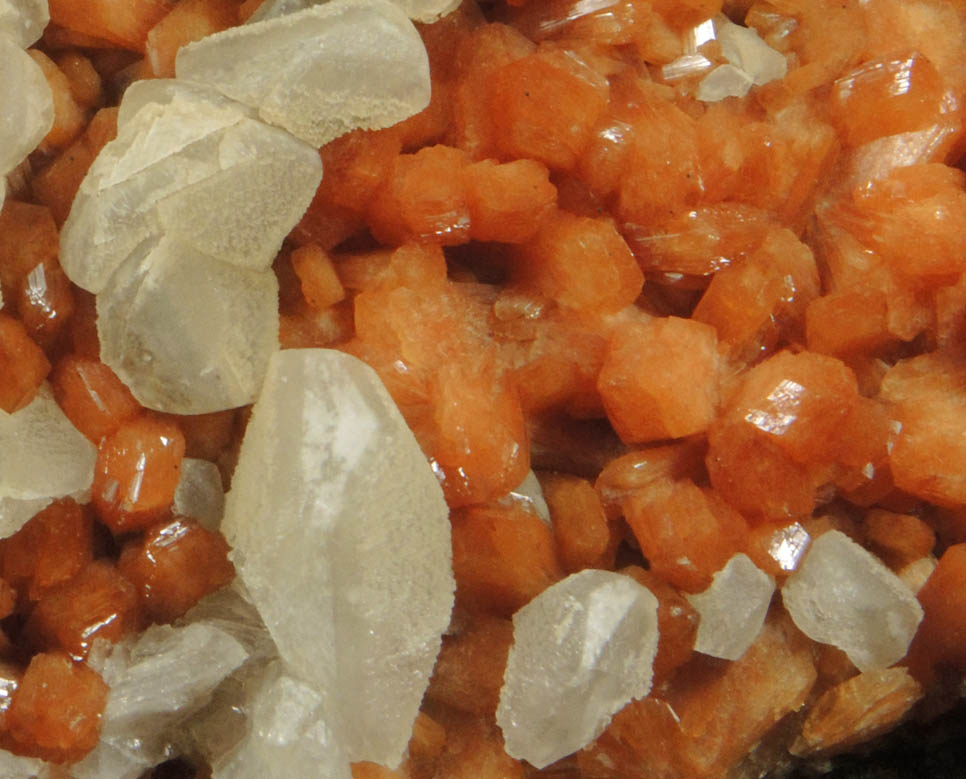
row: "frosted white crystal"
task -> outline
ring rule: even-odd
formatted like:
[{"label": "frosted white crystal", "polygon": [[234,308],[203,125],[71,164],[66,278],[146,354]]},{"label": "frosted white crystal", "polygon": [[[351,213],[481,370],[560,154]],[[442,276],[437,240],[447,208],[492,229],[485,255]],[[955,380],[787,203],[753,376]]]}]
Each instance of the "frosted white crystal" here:
[{"label": "frosted white crystal", "polygon": [[254,112],[248,107],[229,99],[210,86],[173,78],[171,79],[143,79],[135,81],[125,90],[119,107],[117,121],[119,130],[127,125],[141,109],[150,104],[162,106],[176,102],[199,103],[216,106],[242,115],[254,118]]},{"label": "frosted white crystal", "polygon": [[6,497],[2,497],[0,501],[0,538],[5,538],[15,533],[28,521],[52,502],[53,498],[42,498],[22,500]]},{"label": "frosted white crystal", "polygon": [[0,411],[0,497],[21,500],[60,497],[91,488],[97,451],[93,444],[76,429],[57,404],[48,385],[44,383],[30,405],[12,414]]},{"label": "frosted white crystal", "polygon": [[185,46],[178,52],[176,66],[178,78],[209,84],[235,100],[256,108],[261,119],[284,129],[317,147],[355,128],[376,129],[391,126],[428,106],[430,91],[428,59],[422,40],[404,12],[387,0],[333,0],[327,3],[284,16],[226,30]]},{"label": "frosted white crystal", "polygon": [[782,53],[770,47],[760,36],[756,30],[732,23],[727,17],[721,15],[715,18],[715,26],[716,36],[722,48],[722,53],[729,62],[749,75],[755,85],[761,85],[784,77],[787,71],[787,61]]},{"label": "frosted white crystal", "polygon": [[205,527],[214,531],[219,526],[223,515],[225,498],[219,468],[213,463],[199,458],[183,458],[179,482],[175,492],[173,509],[175,513],[195,519]]},{"label": "frosted white crystal", "polygon": [[[400,7],[407,16],[414,20],[426,23],[432,22],[454,10],[459,6],[459,0],[391,0],[394,4]],[[253,23],[286,15],[321,4],[327,0],[266,0],[249,19],[247,23]],[[605,7],[614,4],[617,0],[598,0],[597,4]]]},{"label": "frosted white crystal", "polygon": [[21,48],[25,49],[38,40],[49,22],[50,18],[47,0],[0,0],[0,37],[7,36]]},{"label": "frosted white crystal", "polygon": [[16,756],[0,748],[0,776],[4,779],[43,779],[49,775],[47,766],[43,761],[36,759]]},{"label": "frosted white crystal", "polygon": [[534,472],[530,470],[523,482],[510,492],[507,498],[511,501],[522,503],[541,519],[545,524],[550,525],[551,521],[549,509],[543,494],[542,488]]},{"label": "frosted white crystal", "polygon": [[861,672],[889,667],[904,656],[923,616],[922,609],[909,587],[872,554],[839,531],[830,531],[816,539],[800,568],[788,578],[781,591],[785,606],[798,628],[815,641],[834,645],[843,650]]},{"label": "frosted white crystal", "polygon": [[700,82],[696,94],[697,99],[706,102],[715,102],[731,97],[741,97],[747,94],[753,84],[753,78],[743,70],[731,64],[723,64],[713,70]]},{"label": "frosted white crystal", "polygon": [[71,280],[96,295],[106,287],[112,275],[141,243],[165,234],[199,251],[240,267],[268,269],[286,235],[303,214],[321,179],[321,162],[316,151],[285,133],[249,117],[245,109],[225,101],[210,101],[190,92],[176,94],[168,104],[148,103],[141,107],[99,154],[82,183],[61,234],[61,263]]},{"label": "frosted white crystal", "polygon": [[541,768],[585,746],[603,731],[613,715],[633,699],[645,697],[651,688],[652,668],[658,645],[657,599],[646,587],[621,574],[598,570],[587,570],[571,575],[544,591],[514,615],[514,641],[509,657],[496,717],[504,735],[507,753]]},{"label": "frosted white crystal", "polygon": [[731,558],[724,568],[716,573],[709,588],[701,593],[686,596],[701,617],[694,648],[704,654],[729,660],[739,660],[756,639],[763,625],[775,587],[774,580],[758,568],[746,554],[738,553]]},{"label": "frosted white crystal", "polygon": [[52,127],[54,116],[52,94],[40,66],[21,48],[6,35],[0,34],[0,177],[4,176],[18,165],[28,154],[34,150]]},{"label": "frosted white crystal", "polygon": [[271,272],[246,269],[220,262],[168,237],[142,247],[118,269],[97,299],[98,325],[102,360],[114,370],[143,406],[171,413],[196,414],[240,406],[253,400],[262,381],[269,357],[278,349],[277,279]]},{"label": "frosted white crystal", "polygon": [[249,683],[250,690],[245,704],[249,712],[248,731],[243,741],[229,754],[213,764],[212,779],[291,779],[295,777],[319,776],[328,779],[349,779],[351,772],[341,737],[334,732],[329,723],[335,718],[327,709],[326,700],[311,686],[286,673],[280,662],[273,662],[258,679]]},{"label": "frosted white crystal", "polygon": [[221,528],[234,550],[235,565],[288,666],[322,695],[336,719],[328,724],[340,736],[351,760],[369,760],[391,766],[400,763],[449,618],[453,601],[450,524],[441,489],[416,440],[376,374],[362,362],[338,351],[309,349],[280,351],[272,357],[264,385],[247,428]]}]

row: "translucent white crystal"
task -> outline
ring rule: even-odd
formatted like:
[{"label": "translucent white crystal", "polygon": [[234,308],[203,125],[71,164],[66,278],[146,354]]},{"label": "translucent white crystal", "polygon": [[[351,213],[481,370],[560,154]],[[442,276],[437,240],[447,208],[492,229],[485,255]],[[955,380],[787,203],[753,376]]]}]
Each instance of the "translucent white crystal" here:
[{"label": "translucent white crystal", "polygon": [[758,568],[746,554],[738,553],[719,571],[714,575],[712,583],[704,592],[686,596],[701,616],[694,649],[704,654],[729,660],[738,660],[755,641],[764,623],[775,587],[774,580]]},{"label": "translucent white crystal", "polygon": [[18,165],[28,154],[34,150],[52,127],[54,116],[52,94],[40,66],[21,48],[6,35],[0,34],[0,176],[4,176]]},{"label": "translucent white crystal", "polygon": [[507,753],[541,768],[585,746],[603,731],[613,715],[631,700],[644,697],[651,688],[653,662],[658,646],[657,599],[648,589],[624,575],[600,570],[587,570],[572,575],[544,591],[514,615],[514,643],[510,652],[496,717],[504,735]]},{"label": "translucent white crystal", "polygon": [[340,720],[330,724],[343,740],[350,759],[397,765],[402,757],[448,621],[453,601],[450,524],[441,489],[416,440],[376,374],[362,362],[338,351],[309,349],[280,351],[272,357],[264,385],[247,428],[221,528],[233,547],[236,567],[288,666],[322,695]]},{"label": "translucent white crystal", "polygon": [[249,710],[248,733],[236,749],[213,765],[212,779],[286,779],[315,776],[331,779],[349,779],[351,772],[341,736],[333,732],[330,723],[335,717],[328,711],[326,699],[311,686],[285,672],[280,662],[273,662],[258,680],[248,683],[251,688],[246,705]]},{"label": "translucent white crystal", "polygon": [[696,94],[697,99],[706,102],[715,102],[731,97],[741,97],[747,94],[753,84],[753,78],[743,70],[731,64],[723,64],[713,70],[700,82]]},{"label": "translucent white crystal", "polygon": [[174,509],[175,513],[195,519],[208,529],[215,530],[220,524],[224,510],[224,494],[219,468],[213,463],[199,458],[183,458],[179,482],[174,497]]},{"label": "translucent white crystal", "polygon": [[872,554],[839,531],[830,531],[816,539],[800,568],[788,578],[781,591],[785,606],[798,628],[815,641],[834,645],[843,650],[861,672],[889,667],[904,656],[923,616],[922,609],[909,587]]},{"label": "translucent white crystal", "polygon": [[7,36],[20,47],[25,49],[38,40],[49,22],[50,18],[47,0],[0,0],[0,37]]},{"label": "translucent white crystal", "polygon": [[16,756],[0,748],[0,776],[4,779],[43,779],[49,775],[47,765],[42,761],[38,759]]},{"label": "translucent white crystal", "polygon": [[236,407],[254,400],[271,354],[278,349],[277,281],[274,273],[247,269],[221,262],[167,237],[155,243],[142,246],[118,269],[97,299],[98,325],[102,360],[113,369],[143,405],[160,411],[182,414],[196,414]]},{"label": "translucent white crystal", "polygon": [[128,124],[142,108],[150,104],[162,106],[175,102],[200,103],[216,106],[254,118],[254,111],[246,106],[229,99],[210,86],[173,78],[171,79],[143,79],[135,81],[125,90],[119,107],[117,121],[119,130]]},{"label": "translucent white crystal", "polygon": [[96,294],[101,292],[119,266],[145,241],[166,233],[200,252],[241,267],[268,269],[286,235],[304,213],[321,179],[321,161],[316,151],[287,134],[249,117],[244,108],[225,101],[209,101],[189,91],[175,94],[168,104],[147,103],[128,119],[115,138],[101,151],[82,183],[61,234],[61,262],[71,281]]},{"label": "translucent white crystal", "polygon": [[419,34],[403,12],[387,0],[334,0],[299,12],[226,30],[185,46],[178,52],[176,66],[178,78],[210,84],[231,98],[256,108],[261,119],[284,129],[317,147],[357,127],[376,129],[390,126],[426,108],[430,97],[428,58]]},{"label": "translucent white crystal", "polygon": [[277,656],[277,651],[269,633],[262,619],[238,578],[230,584],[205,597],[180,620],[178,624],[190,624],[198,622],[215,627],[237,640],[245,649],[251,659],[261,661],[266,661]]},{"label": "translucent white crystal", "polygon": [[73,425],[57,404],[48,386],[44,384],[33,401],[26,407],[12,414],[0,411],[0,497],[21,500],[59,497],[89,489],[92,483],[97,450]]},{"label": "translucent white crystal", "polygon": [[[426,23],[434,21],[440,17],[447,14],[459,6],[459,0],[391,0],[394,4],[400,7],[411,19]],[[249,24],[286,15],[321,4],[327,0],[266,0],[249,19]],[[596,0],[596,5],[606,6],[613,5],[617,0]]]},{"label": "translucent white crystal", "polygon": [[787,71],[787,61],[782,53],[770,47],[760,36],[756,30],[732,23],[726,16],[721,15],[715,18],[716,37],[721,45],[724,56],[730,63],[748,74],[755,85],[761,85],[784,77]]},{"label": "translucent white crystal", "polygon": [[551,524],[549,508],[544,497],[541,485],[531,469],[522,483],[508,494],[507,500],[511,502],[518,502],[525,505],[547,525]]}]

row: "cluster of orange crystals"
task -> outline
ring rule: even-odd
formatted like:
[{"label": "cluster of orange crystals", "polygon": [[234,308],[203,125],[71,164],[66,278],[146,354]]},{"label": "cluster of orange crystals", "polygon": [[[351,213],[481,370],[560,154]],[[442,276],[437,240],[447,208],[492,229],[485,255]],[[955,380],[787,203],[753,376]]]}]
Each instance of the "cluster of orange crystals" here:
[{"label": "cluster of orange crystals", "polygon": [[[468,0],[457,12],[421,29],[430,55],[434,97],[427,111],[387,131],[350,133],[321,149],[326,178],[279,258],[283,347],[328,346],[352,352],[377,369],[431,460],[451,505],[458,607],[402,769],[356,764],[356,779],[513,778],[541,774],[505,755],[494,716],[516,610],[565,574],[589,567],[618,569],[646,584],[659,598],[661,637],[652,695],[627,707],[594,744],[546,773],[566,777],[720,777],[756,751],[757,766],[776,760],[768,734],[787,712],[831,710],[840,732],[822,732],[828,743],[844,747],[898,723],[917,699],[966,671],[966,193],[962,170],[966,84],[966,7],[942,0],[653,0],[496,2],[481,9]],[[36,172],[0,215],[0,408],[22,408],[48,374],[59,404],[100,450],[91,505],[59,500],[0,545],[3,675],[12,702],[0,710],[0,744],[17,752],[71,761],[92,747],[107,690],[82,661],[94,637],[115,640],[150,622],[172,621],[233,575],[222,537],[170,512],[183,455],[215,459],[228,479],[245,415],[236,412],[180,419],[144,411],[98,357],[91,298],[68,283],[57,264],[57,232],[87,166],[113,132],[117,92],[133,78],[171,75],[178,45],[246,19],[259,0],[138,0],[134,2],[51,0],[53,22],[37,52],[56,96],[56,125],[33,160]],[[918,595],[926,615],[907,659],[907,705],[895,705],[893,678],[861,676],[839,650],[813,644],[775,606],[761,636],[741,660],[725,664],[693,653],[697,617],[683,594],[702,591],[733,553],[744,552],[780,581],[788,573],[770,552],[776,532],[797,522],[812,534],[842,529],[899,573],[924,558],[939,562]],[[682,34],[722,10],[788,57],[789,75],[742,98],[704,105],[692,97],[701,73],[668,83],[661,68],[681,55]],[[551,511],[552,530],[523,503],[504,497],[535,468]],[[723,61],[713,40],[701,49],[710,62]],[[832,727],[815,716],[805,730]]]}]

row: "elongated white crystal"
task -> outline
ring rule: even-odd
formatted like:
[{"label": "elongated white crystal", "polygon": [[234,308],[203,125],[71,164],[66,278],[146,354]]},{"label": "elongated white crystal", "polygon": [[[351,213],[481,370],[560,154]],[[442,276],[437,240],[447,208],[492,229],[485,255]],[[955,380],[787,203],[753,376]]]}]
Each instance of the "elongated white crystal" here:
[{"label": "elongated white crystal", "polygon": [[152,104],[163,106],[176,102],[211,105],[252,118],[257,118],[251,109],[226,97],[212,87],[184,80],[159,78],[138,80],[131,84],[124,92],[118,111],[117,123],[119,130],[125,127],[143,107]]},{"label": "elongated white crystal", "polygon": [[332,716],[322,695],[311,686],[286,673],[281,663],[277,661],[270,664],[259,679],[248,681],[249,688],[244,705],[250,715],[245,739],[230,754],[213,764],[212,779],[291,779],[295,777],[319,776],[328,779],[349,779],[351,771],[341,738],[331,729]]},{"label": "elongated white crystal", "polygon": [[21,48],[25,49],[38,40],[49,22],[50,18],[47,0],[0,0],[0,37],[7,36]]},{"label": "elongated white crystal", "polygon": [[226,30],[185,46],[178,53],[176,63],[177,77],[210,85],[233,99],[255,108],[262,119],[285,130],[317,147],[355,128],[377,129],[390,126],[424,109],[431,98],[427,53],[415,28],[403,12],[387,0],[333,0],[328,3],[283,16]]},{"label": "elongated white crystal", "polygon": [[[394,4],[400,7],[407,16],[414,20],[426,23],[430,23],[456,9],[459,5],[459,0],[391,0]],[[266,0],[249,19],[249,24],[286,15],[321,4],[327,0]],[[605,5],[614,4],[615,0],[602,0]]]},{"label": "elongated white crystal", "polygon": [[97,298],[98,326],[102,360],[114,370],[144,406],[162,411],[183,414],[203,413],[239,406],[254,400],[269,360],[278,347],[277,279],[272,272],[245,269],[221,262],[167,237],[133,253]]},{"label": "elongated white crystal", "polygon": [[872,554],[839,531],[830,531],[815,540],[801,567],[789,577],[781,590],[785,606],[798,628],[815,641],[834,645],[843,650],[860,671],[888,668],[904,656],[923,616],[923,611],[909,587]]},{"label": "elongated white crystal", "polygon": [[0,178],[12,170],[31,152],[35,149],[52,127],[54,115],[52,94],[42,70],[32,58],[9,37],[0,33]]},{"label": "elongated white crystal", "polygon": [[175,492],[173,509],[175,513],[195,519],[205,527],[215,531],[220,524],[224,510],[224,494],[219,468],[213,463],[199,458],[183,458],[179,482]]},{"label": "elongated white crystal", "polygon": [[165,234],[198,251],[243,268],[268,269],[284,238],[305,211],[321,179],[321,162],[316,151],[285,133],[249,117],[247,110],[222,99],[210,100],[192,91],[176,93],[168,104],[146,103],[120,128],[118,136],[101,151],[81,185],[61,234],[61,263],[73,282],[98,295],[123,262],[145,241]]},{"label": "elongated white crystal", "polygon": [[742,97],[747,94],[753,84],[753,78],[742,69],[730,64],[723,64],[713,70],[700,82],[696,94],[697,99],[706,102],[716,102],[729,97]]},{"label": "elongated white crystal", "polygon": [[24,408],[12,414],[0,411],[0,497],[21,500],[56,498],[89,489],[92,483],[97,450],[73,425],[57,404],[49,387],[44,383],[33,401]]},{"label": "elongated white crystal", "polygon": [[514,615],[514,643],[510,652],[496,717],[504,735],[507,753],[541,768],[585,746],[603,731],[612,716],[631,700],[644,697],[651,688],[652,668],[658,645],[657,599],[647,588],[621,574],[598,570],[587,570],[572,575],[544,591]]},{"label": "elongated white crystal", "polygon": [[696,650],[708,655],[729,660],[739,660],[756,639],[763,625],[775,587],[775,581],[756,566],[746,554],[738,553],[719,571],[714,575],[712,583],[704,592],[686,596],[699,614],[700,620],[695,645]]},{"label": "elongated white crystal", "polygon": [[401,760],[451,612],[454,591],[449,514],[441,490],[419,446],[377,375],[361,361],[335,350],[285,350],[274,355],[245,436],[221,528],[233,547],[235,565],[287,664],[319,693],[336,720],[327,723],[344,743],[349,759],[397,765]]}]

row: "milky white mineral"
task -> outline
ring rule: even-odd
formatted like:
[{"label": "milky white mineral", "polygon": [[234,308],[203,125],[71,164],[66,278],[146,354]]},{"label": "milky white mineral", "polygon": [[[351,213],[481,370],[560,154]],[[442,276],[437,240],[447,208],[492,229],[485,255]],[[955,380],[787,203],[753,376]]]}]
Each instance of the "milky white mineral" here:
[{"label": "milky white mineral", "polygon": [[232,546],[236,568],[292,673],[321,695],[330,717],[326,724],[345,747],[349,760],[368,760],[395,767],[401,761],[450,616],[454,592],[448,512],[440,486],[410,430],[376,374],[360,360],[334,350],[284,350],[272,356],[266,379],[246,432],[221,528]]},{"label": "milky white mineral", "polygon": [[[430,23],[456,9],[459,5],[459,0],[391,0],[394,4],[400,7],[411,19],[426,23]],[[321,4],[327,0],[265,0],[248,21],[252,23],[289,14]],[[600,5],[614,5],[616,0],[601,0]]]},{"label": "milky white mineral", "polygon": [[96,447],[75,428],[55,400],[49,387],[45,382],[30,405],[11,414],[0,411],[0,498],[27,500],[56,498],[89,489],[92,483],[97,452]]},{"label": "milky white mineral", "polygon": [[41,36],[50,19],[47,0],[0,0],[0,37],[4,36],[8,37],[19,47],[25,49],[38,40]]},{"label": "milky white mineral", "polygon": [[350,779],[351,773],[342,738],[333,731],[330,723],[337,719],[326,709],[333,704],[311,686],[286,673],[280,661],[270,663],[258,679],[249,680],[245,704],[249,717],[245,737],[234,750],[212,766],[212,779],[291,779],[295,777],[324,777],[328,779]]},{"label": "milky white mineral", "polygon": [[118,111],[117,123],[119,130],[129,123],[141,109],[152,103],[162,106],[176,102],[199,103],[216,106],[252,118],[257,118],[253,110],[226,97],[216,90],[208,86],[174,78],[140,79],[131,84],[124,92]]},{"label": "milky white mineral", "polygon": [[118,269],[97,298],[97,327],[101,345],[101,359],[110,366],[144,406],[181,415],[203,413],[244,405],[255,397],[270,357],[278,348],[277,278],[271,272],[238,267],[215,259],[167,236],[154,243],[146,242]]},{"label": "milky white mineral", "polygon": [[176,514],[193,518],[209,530],[216,530],[220,524],[224,510],[224,494],[220,472],[215,464],[204,459],[186,457],[182,462],[179,482],[175,492],[173,509]]},{"label": "milky white mineral", "polygon": [[10,37],[0,34],[0,179],[14,169],[28,154],[34,150],[53,125],[54,114],[52,94],[42,71],[37,63]]},{"label": "milky white mineral", "polygon": [[723,64],[714,69],[700,82],[696,94],[697,99],[706,102],[716,102],[729,97],[741,97],[747,94],[753,84],[753,77],[740,68],[730,64]]},{"label": "milky white mineral", "polygon": [[584,747],[603,731],[613,715],[632,700],[645,697],[651,688],[653,662],[658,647],[657,598],[646,588],[624,575],[600,570],[587,570],[571,575],[544,591],[514,615],[514,642],[510,652],[496,717],[504,735],[507,753],[541,768]]},{"label": "milky white mineral", "polygon": [[2,497],[0,501],[0,538],[5,538],[15,533],[28,521],[52,502],[53,498],[42,498],[22,500],[6,497]]},{"label": "milky white mineral", "polygon": [[843,650],[861,672],[890,667],[904,656],[923,616],[923,611],[909,587],[872,554],[839,531],[830,531],[816,539],[800,568],[788,578],[781,591],[785,607],[800,630],[815,641],[834,645]]},{"label": "milky white mineral", "polygon": [[718,15],[714,20],[717,40],[721,44],[723,56],[733,65],[740,68],[752,78],[754,84],[759,86],[784,77],[787,71],[787,62],[783,54],[769,46],[754,29],[733,23],[725,15]]},{"label": "milky white mineral", "polygon": [[699,615],[700,620],[694,649],[704,654],[729,660],[738,660],[755,641],[763,625],[775,587],[774,580],[758,568],[746,554],[738,553],[732,557],[724,567],[714,575],[711,586],[704,592],[686,596]]},{"label": "milky white mineral", "polygon": [[128,115],[116,138],[105,146],[83,180],[61,234],[61,262],[71,281],[98,295],[124,261],[145,241],[163,235],[176,236],[180,242],[229,264],[252,269],[268,269],[286,235],[304,213],[321,179],[321,164],[317,151],[281,131],[251,118],[247,110],[220,97],[209,100],[202,92],[190,90],[170,95],[170,103],[146,103],[132,116]]},{"label": "milky white mineral", "polygon": [[71,770],[75,779],[136,779],[145,769],[162,762],[178,750],[172,747],[179,736],[177,726],[206,704],[215,687],[246,660],[248,652],[231,636],[217,627],[202,622],[177,626],[152,626],[131,644],[123,643],[116,646],[99,671],[111,689],[103,717],[100,745],[88,756]]},{"label": "milky white mineral", "polygon": [[177,78],[210,85],[235,100],[255,108],[262,119],[317,147],[355,128],[376,129],[391,126],[427,107],[430,96],[428,57],[419,34],[404,12],[387,0],[334,0],[305,10],[216,33],[182,48],[176,57]]},{"label": "milky white mineral", "polygon": [[44,779],[49,776],[47,764],[38,759],[16,756],[4,750],[0,750],[0,776],[4,779]]}]

